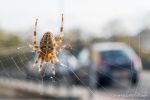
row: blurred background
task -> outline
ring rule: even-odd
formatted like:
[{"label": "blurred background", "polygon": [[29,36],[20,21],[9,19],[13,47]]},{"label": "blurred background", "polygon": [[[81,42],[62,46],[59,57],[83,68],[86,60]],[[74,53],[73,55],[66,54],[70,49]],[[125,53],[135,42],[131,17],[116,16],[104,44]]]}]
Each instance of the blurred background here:
[{"label": "blurred background", "polygon": [[[150,88],[149,84],[150,80],[150,44],[149,46],[150,38],[150,11],[149,0],[81,0],[16,0],[0,0],[0,74],[0,98],[5,99],[36,99],[43,100],[47,99],[52,100],[99,100],[103,97],[103,100],[150,100]],[[59,54],[59,60],[69,67],[64,68],[57,63],[55,64],[56,68],[56,76],[52,76],[51,71],[51,66],[48,62],[44,64],[45,70],[43,75],[38,72],[39,63],[33,70],[32,65],[38,55],[31,50],[27,45],[29,43],[33,44],[33,29],[36,18],[38,18],[37,33],[37,43],[39,44],[40,40],[46,31],[51,31],[58,39],[61,22],[61,14],[64,13],[64,35],[63,44],[69,44],[69,48],[67,48]]]}]

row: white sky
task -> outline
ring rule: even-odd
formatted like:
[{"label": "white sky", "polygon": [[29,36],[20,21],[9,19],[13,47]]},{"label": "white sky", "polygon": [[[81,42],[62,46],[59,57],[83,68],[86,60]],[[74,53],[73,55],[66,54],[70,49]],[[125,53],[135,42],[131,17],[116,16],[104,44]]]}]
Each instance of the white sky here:
[{"label": "white sky", "polygon": [[0,0],[0,29],[4,29],[5,30],[14,32],[17,31],[21,31],[33,28],[34,23],[36,18],[39,18],[38,27],[39,30],[43,32],[47,31],[51,31],[57,34],[59,30],[61,13],[62,12],[64,13],[65,25],[65,30],[69,30],[75,28],[80,28],[86,32],[89,33],[99,33],[108,22],[112,20],[117,18],[122,19],[125,21],[125,26],[128,31],[132,33],[135,33],[141,26],[141,21],[142,23],[144,17],[150,10],[150,0]]}]

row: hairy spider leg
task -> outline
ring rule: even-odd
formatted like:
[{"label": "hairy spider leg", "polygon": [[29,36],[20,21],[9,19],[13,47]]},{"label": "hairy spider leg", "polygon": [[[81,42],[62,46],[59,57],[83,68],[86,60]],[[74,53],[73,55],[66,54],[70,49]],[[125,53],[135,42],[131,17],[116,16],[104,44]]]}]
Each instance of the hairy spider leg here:
[{"label": "hairy spider leg", "polygon": [[64,25],[63,26],[64,22],[63,13],[62,15],[62,20],[61,18],[62,23],[61,21],[60,33],[59,37],[57,41],[57,46],[61,45],[63,39],[64,33],[63,35]]},{"label": "hairy spider leg", "polygon": [[68,46],[67,45],[63,45],[62,47],[57,50],[58,55],[63,49],[64,49]]},{"label": "hairy spider leg", "polygon": [[39,55],[37,60],[33,63],[32,67],[34,70],[34,68],[40,59],[41,57],[41,55]]},{"label": "hairy spider leg", "polygon": [[52,75],[56,76],[55,75],[55,64],[54,59],[51,59],[51,65],[52,69],[51,67],[52,71]]},{"label": "hairy spider leg", "polygon": [[38,47],[36,41],[36,35],[37,31],[36,33],[37,23],[38,19],[36,19],[34,30],[34,43],[33,48],[34,52],[36,52]]},{"label": "hairy spider leg", "polygon": [[37,18],[35,23],[34,30],[34,41],[33,45],[29,43],[27,43],[28,47],[33,49],[33,52],[37,52],[38,51],[38,47],[36,41],[36,31],[37,23],[38,19]]},{"label": "hairy spider leg", "polygon": [[44,71],[43,65],[44,59],[41,59],[40,67],[39,68],[39,72],[43,73]]},{"label": "hairy spider leg", "polygon": [[66,67],[68,66],[64,64],[57,58],[55,58],[55,61],[58,62],[61,66]]}]

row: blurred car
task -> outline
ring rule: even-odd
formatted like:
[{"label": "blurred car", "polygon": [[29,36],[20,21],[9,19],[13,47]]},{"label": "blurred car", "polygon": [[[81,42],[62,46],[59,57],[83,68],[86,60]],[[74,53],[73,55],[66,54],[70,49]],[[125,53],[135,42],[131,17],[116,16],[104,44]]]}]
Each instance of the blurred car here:
[{"label": "blurred car", "polygon": [[[82,66],[87,66],[86,64],[90,62],[91,62],[93,64],[88,66],[92,66],[96,77],[97,83],[98,86],[103,85],[111,84],[114,82],[121,82],[118,80],[128,80],[134,85],[136,85],[138,83],[140,71],[142,70],[142,65],[140,57],[139,57],[131,47],[124,43],[116,42],[107,42],[103,43],[96,43],[91,46],[91,53],[89,49],[84,49],[80,52],[79,57],[80,62]],[[90,54],[92,59],[92,62],[90,60]],[[87,59],[88,57],[89,59]]]},{"label": "blurred car", "polygon": [[115,43],[97,43],[92,46],[92,52],[96,54],[97,54],[97,56],[95,60],[97,68],[96,67],[98,83],[101,84],[112,84],[110,83],[116,80],[119,80],[126,79],[130,81],[133,85],[136,85],[138,82],[139,78],[139,74],[142,68],[142,66],[141,59],[139,57],[130,46],[126,45],[128,44],[113,42]]}]

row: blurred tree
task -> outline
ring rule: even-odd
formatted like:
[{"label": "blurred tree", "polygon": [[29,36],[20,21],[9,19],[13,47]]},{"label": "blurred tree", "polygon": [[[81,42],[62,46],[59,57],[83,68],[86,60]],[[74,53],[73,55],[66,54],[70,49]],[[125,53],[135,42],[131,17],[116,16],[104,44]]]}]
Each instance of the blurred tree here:
[{"label": "blurred tree", "polygon": [[0,32],[0,47],[8,47],[17,46],[22,42],[20,38],[17,36],[13,34],[9,34],[5,32],[1,31]]}]

